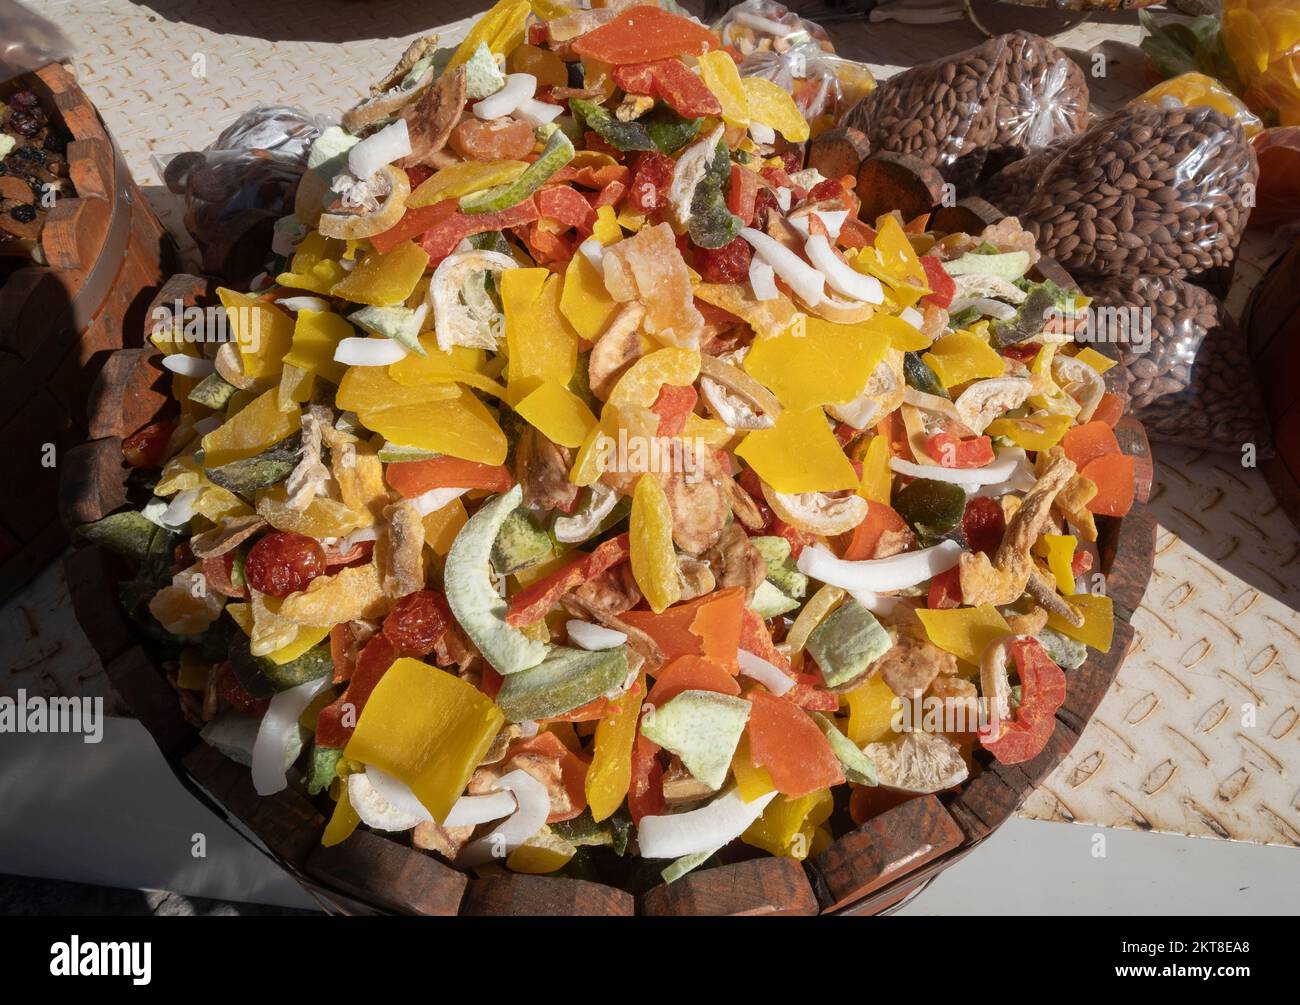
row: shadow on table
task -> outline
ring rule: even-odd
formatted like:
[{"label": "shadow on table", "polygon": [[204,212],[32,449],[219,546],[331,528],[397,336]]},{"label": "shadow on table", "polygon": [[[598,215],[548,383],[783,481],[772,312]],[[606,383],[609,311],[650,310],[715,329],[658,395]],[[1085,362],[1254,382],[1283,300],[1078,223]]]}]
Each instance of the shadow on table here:
[{"label": "shadow on table", "polygon": [[1243,580],[1251,586],[1295,610],[1300,610],[1300,533],[1286,517],[1259,470],[1242,468],[1238,454],[1208,452],[1158,443],[1154,448],[1156,478],[1149,507],[1158,522],[1217,566]]},{"label": "shadow on table", "polygon": [[[491,5],[487,0],[440,0],[434,3],[420,3],[409,0],[296,0],[133,0],[138,6],[152,11],[161,20],[200,27],[223,35],[248,36],[274,41],[339,43],[355,40],[406,36],[447,24],[484,11]],[[376,77],[387,70],[389,66],[376,67]],[[395,50],[392,63],[401,53]]]}]

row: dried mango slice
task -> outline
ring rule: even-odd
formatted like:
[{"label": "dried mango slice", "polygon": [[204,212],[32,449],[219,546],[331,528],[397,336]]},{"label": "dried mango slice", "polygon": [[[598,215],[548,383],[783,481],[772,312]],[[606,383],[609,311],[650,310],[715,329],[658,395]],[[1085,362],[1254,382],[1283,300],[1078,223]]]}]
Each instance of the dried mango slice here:
[{"label": "dried mango slice", "polygon": [[1103,374],[1116,365],[1116,360],[1106,356],[1088,346],[1076,353],[1074,358],[1089,365],[1099,374]]},{"label": "dried mango slice", "polygon": [[646,407],[653,405],[664,385],[691,386],[699,375],[700,353],[694,349],[664,348],[640,357],[619,379],[607,399],[608,404],[620,409],[633,404]]},{"label": "dried mango slice", "polygon": [[632,687],[617,701],[597,726],[591,764],[585,776],[584,787],[586,798],[594,820],[599,822],[609,817],[619,808],[627,794],[631,780],[632,747],[635,740],[641,703],[646,692],[645,676],[640,674]]},{"label": "dried mango slice", "polygon": [[879,435],[871,437],[862,460],[862,476],[858,494],[869,501],[889,505],[892,489],[892,474],[889,464],[891,454],[887,437]]},{"label": "dried mango slice", "polygon": [[296,408],[287,412],[279,408],[277,388],[272,388],[255,398],[216,429],[203,436],[204,466],[210,468],[255,455],[301,429],[301,414]]},{"label": "dried mango slice", "polygon": [[357,411],[363,425],[395,443],[494,465],[504,463],[507,453],[507,441],[496,420],[484,404],[468,391],[462,389],[458,397],[376,410]]},{"label": "dried mango slice", "polygon": [[630,519],[630,560],[634,579],[656,615],[681,598],[681,583],[678,576],[676,557],[672,542],[673,520],[665,491],[658,478],[651,474],[640,476],[634,491]]},{"label": "dried mango slice", "polygon": [[633,290],[646,309],[644,323],[645,331],[664,344],[695,348],[704,325],[703,317],[694,305],[689,272],[676,244],[676,238],[669,224],[665,222],[642,230],[628,239],[618,242],[606,250],[604,259],[605,287],[618,300],[622,289]]},{"label": "dried mango slice", "polygon": [[303,511],[287,507],[284,488],[282,484],[271,489],[258,499],[256,508],[258,514],[277,530],[302,534],[318,538],[342,537],[359,526],[359,515],[342,502],[323,496],[316,496]]},{"label": "dried mango slice", "polygon": [[283,358],[283,363],[315,373],[336,384],[341,380],[346,367],[334,361],[334,354],[338,344],[342,339],[355,336],[356,332],[350,323],[340,315],[327,311],[304,310],[297,312],[292,337],[292,345]]},{"label": "dried mango slice", "polygon": [[597,426],[597,420],[582,399],[554,380],[546,380],[517,404],[515,408],[516,412],[553,442],[562,446],[574,448],[581,446],[588,436]]},{"label": "dried mango slice", "polygon": [[294,251],[288,270],[278,275],[276,281],[279,286],[322,294],[329,294],[332,288],[347,276],[348,272],[340,263],[345,246],[343,241],[325,237],[317,231],[313,231],[302,240]]},{"label": "dried mango slice", "polygon": [[609,447],[616,436],[619,428],[618,409],[606,406],[603,410],[596,428],[591,430],[576,454],[569,476],[570,483],[585,487],[594,484],[600,477],[604,470],[604,460]]},{"label": "dried mango slice", "polygon": [[803,410],[822,405],[850,401],[861,393],[890,344],[889,337],[867,324],[839,325],[809,316],[801,336],[789,330],[780,336],[756,339],[744,361],[744,370],[771,389],[786,409]]},{"label": "dried mango slice", "polygon": [[418,208],[512,182],[518,178],[528,166],[526,162],[515,160],[499,160],[495,161],[465,161],[454,163],[437,171],[418,186],[407,200],[407,209]]},{"label": "dried mango slice", "polygon": [[763,850],[772,855],[803,860],[812,853],[813,834],[817,826],[827,819],[834,805],[830,788],[824,788],[796,798],[780,796],[770,802],[764,810],[763,815],[742,833],[741,839],[744,843]]},{"label": "dried mango slice", "polygon": [[451,674],[411,658],[399,658],[387,669],[369,697],[343,754],[347,759],[375,766],[406,783],[436,820],[443,820],[460,796],[504,722],[504,716],[488,696]]},{"label": "dried mango slice", "polygon": [[426,515],[423,521],[425,542],[438,556],[446,556],[456,536],[467,521],[468,517],[462,500],[457,498],[441,508]]},{"label": "dried mango slice", "polygon": [[446,69],[450,70],[468,61],[480,44],[486,44],[490,52],[497,55],[507,56],[524,41],[526,20],[532,9],[528,0],[499,0],[499,2],[477,20],[451,57]]},{"label": "dried mango slice", "polygon": [[757,76],[741,77],[741,83],[746,96],[749,119],[770,127],[782,134],[787,141],[794,143],[805,142],[809,137],[809,124],[797,107],[792,96],[773,81]]},{"label": "dried mango slice", "polygon": [[389,493],[384,479],[383,466],[373,445],[363,441],[358,441],[330,451],[330,471],[338,486],[343,503],[358,516],[359,526],[368,526],[380,519],[389,500]]},{"label": "dried mango slice", "polygon": [[598,338],[621,307],[610,295],[606,289],[601,275],[583,254],[573,255],[565,271],[563,289],[560,301],[560,309],[565,318],[582,339],[592,342]]},{"label": "dried mango slice", "polygon": [[509,365],[510,398],[517,400],[547,381],[565,386],[572,379],[577,363],[578,335],[560,311],[564,280],[545,269],[519,269],[504,270],[500,275],[500,288],[504,308]]},{"label": "dried mango slice", "polygon": [[364,618],[380,618],[386,611],[388,601],[382,588],[380,571],[374,561],[361,566],[345,567],[334,575],[320,576],[312,580],[307,589],[284,598],[277,613],[281,618],[303,625],[318,625],[323,622],[334,624]]},{"label": "dried mango slice", "polygon": [[408,240],[398,244],[386,252],[370,251],[346,277],[331,288],[330,295],[343,298],[351,302],[383,307],[403,304],[415,289],[431,258],[423,248]]},{"label": "dried mango slice", "polygon": [[766,769],[753,763],[748,734],[743,734],[738,744],[732,760],[732,772],[736,782],[738,791],[745,802],[750,802],[775,790],[775,785]]},{"label": "dried mango slice", "polygon": [[1001,356],[986,342],[973,333],[965,331],[956,331],[936,341],[929,352],[923,354],[922,359],[938,377],[945,388],[951,388],[973,380],[1001,376],[1005,370]]},{"label": "dried mango slice", "polygon": [[1075,627],[1057,614],[1049,613],[1048,626],[1103,653],[1108,652],[1112,644],[1114,624],[1113,602],[1109,596],[1087,593],[1078,593],[1070,597],[1069,604],[1082,614],[1084,621],[1082,626]]},{"label": "dried mango slice", "polygon": [[285,311],[254,296],[219,287],[217,293],[226,314],[228,331],[237,342],[243,374],[251,379],[272,378],[279,376],[283,357],[293,343],[294,321]]},{"label": "dried mango slice", "polygon": [[[388,375],[398,384],[407,387],[460,383],[503,399],[507,397],[507,390],[489,376],[486,355],[484,350],[461,346],[453,346],[450,352],[440,349],[433,334],[420,337],[420,343],[425,350],[425,355],[410,354],[387,368]],[[435,397],[454,397],[454,390],[436,393]]]},{"label": "dried mango slice", "polygon": [[704,84],[717,99],[722,109],[722,117],[729,125],[741,127],[749,126],[751,114],[748,90],[740,76],[735,62],[726,51],[716,50],[699,56],[699,68]]},{"label": "dried mango slice", "polygon": [[750,465],[762,479],[778,492],[793,494],[808,492],[829,492],[858,488],[858,477],[834,436],[820,407],[803,411],[783,410],[772,427],[750,432],[736,449],[736,455]]},{"label": "dried mango slice", "polygon": [[849,692],[844,696],[849,708],[849,716],[845,734],[858,746],[887,739],[894,734],[894,719],[901,706],[901,700],[878,673],[866,678],[865,683]]},{"label": "dried mango slice", "polygon": [[977,607],[967,607],[944,610],[920,608],[916,612],[925,628],[929,640],[936,646],[973,665],[978,665],[981,655],[990,644],[1010,633],[1010,628],[1000,613],[991,604],[983,604]]},{"label": "dried mango slice", "polygon": [[[354,366],[347,369],[340,382],[336,397],[337,408],[352,411],[375,411],[389,407],[417,405],[435,401],[457,399],[463,392],[453,383],[436,383],[402,384],[392,378],[388,368],[372,366]],[[439,356],[445,356],[435,349]]]},{"label": "dried mango slice", "polygon": [[1049,450],[1058,443],[1072,424],[1071,416],[1048,413],[1042,413],[1021,418],[999,418],[990,423],[985,431],[988,435],[1005,437],[1026,450],[1037,452]]},{"label": "dried mango slice", "polygon": [[1075,591],[1075,579],[1072,569],[1072,561],[1077,545],[1077,539],[1072,535],[1043,534],[1035,548],[1035,552],[1046,558],[1049,569],[1055,579],[1058,591],[1065,596],[1073,595]]},{"label": "dried mango slice", "polygon": [[694,289],[694,296],[704,302],[728,312],[742,319],[761,337],[777,337],[784,333],[802,316],[790,299],[782,295],[770,300],[756,301],[748,284],[716,284],[700,283]]}]

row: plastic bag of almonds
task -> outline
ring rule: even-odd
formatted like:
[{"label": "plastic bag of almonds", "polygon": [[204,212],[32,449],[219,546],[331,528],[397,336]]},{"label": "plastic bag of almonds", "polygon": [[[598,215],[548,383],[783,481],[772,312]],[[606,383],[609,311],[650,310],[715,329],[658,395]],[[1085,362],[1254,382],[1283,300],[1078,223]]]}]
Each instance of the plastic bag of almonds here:
[{"label": "plastic bag of almonds", "polygon": [[981,196],[1009,215],[1018,215],[1036,191],[1046,169],[1075,137],[1065,137],[1044,148],[1012,162],[993,173],[980,187]]},{"label": "plastic bag of almonds", "polygon": [[1115,114],[1068,145],[1047,165],[1033,194],[1019,214],[1025,227],[1035,235],[1039,249],[1077,277],[1139,272],[1155,276],[1189,277],[1231,264],[1250,211],[1251,194],[1258,179],[1256,156],[1238,124],[1213,108],[1135,104]]},{"label": "plastic bag of almonds", "polygon": [[862,131],[874,152],[885,151],[914,156],[938,169],[948,181],[961,184],[978,176],[987,148],[997,134],[997,98],[1006,79],[1007,36],[999,36],[958,54],[910,68],[882,82],[847,114],[842,124]]},{"label": "plastic bag of almonds", "polygon": [[1024,31],[1018,31],[1004,36],[1007,45],[1006,72],[997,93],[996,132],[989,155],[996,162],[1005,162],[1045,148],[1061,139],[1081,135],[1088,126],[1090,97],[1083,70],[1061,50],[1043,37]]},{"label": "plastic bag of almonds", "polygon": [[1117,361],[1103,376],[1108,389],[1126,400],[1126,410],[1144,423],[1151,439],[1238,453],[1248,442],[1266,454],[1269,437],[1258,390],[1252,376],[1245,340],[1222,302],[1202,288],[1177,278],[1132,275],[1081,281],[1081,288],[1091,299],[1084,328],[1076,327],[1076,340]]}]

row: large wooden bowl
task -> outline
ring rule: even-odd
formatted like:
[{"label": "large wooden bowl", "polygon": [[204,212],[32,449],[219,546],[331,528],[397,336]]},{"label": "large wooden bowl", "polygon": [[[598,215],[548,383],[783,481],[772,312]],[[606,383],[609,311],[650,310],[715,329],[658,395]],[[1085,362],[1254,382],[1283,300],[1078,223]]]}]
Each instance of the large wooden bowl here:
[{"label": "large wooden bowl", "polygon": [[[958,790],[909,799],[842,835],[830,847],[804,863],[787,858],[755,858],[696,872],[635,897],[622,889],[574,879],[514,874],[474,879],[397,840],[362,830],[332,849],[320,847],[325,805],[308,797],[299,777],[287,790],[266,799],[255,796],[249,771],[205,744],[182,714],[175,691],[135,638],[115,599],[122,570],[116,557],[96,546],[83,546],[67,558],[67,578],[78,619],[104,663],[112,683],[151,734],[180,779],[217,813],[232,822],[334,913],[507,915],[645,915],[872,914],[893,908],[992,834],[1070,751],[1113,680],[1134,636],[1127,622],[1141,600],[1152,571],[1156,523],[1146,507],[1153,473],[1149,445],[1140,423],[1125,418],[1115,429],[1123,450],[1137,459],[1138,501],[1124,519],[1098,518],[1099,548],[1116,614],[1115,638],[1108,654],[1092,653],[1084,665],[1068,674],[1068,693],[1047,748],[1030,762],[1009,766],[992,761]],[[91,405],[102,423],[113,422],[115,433],[79,446],[65,459],[64,516],[73,525],[95,520],[127,502],[120,438],[147,423],[167,402],[157,351],[136,348],[115,353],[101,374]],[[208,281],[180,275],[164,286],[158,301],[200,303],[213,299]],[[969,204],[954,212],[971,213],[984,207]],[[1051,274],[1059,281],[1070,281],[1058,268]]]}]

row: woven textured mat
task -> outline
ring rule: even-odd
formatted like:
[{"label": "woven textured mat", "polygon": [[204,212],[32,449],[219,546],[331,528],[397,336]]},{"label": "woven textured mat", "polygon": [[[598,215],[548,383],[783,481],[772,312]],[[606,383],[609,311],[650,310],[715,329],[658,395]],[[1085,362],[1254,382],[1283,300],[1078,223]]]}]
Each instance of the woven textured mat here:
[{"label": "woven textured mat", "polygon": [[[1257,471],[1240,467],[1235,457],[1156,447],[1156,485],[1150,505],[1160,524],[1155,572],[1144,603],[1133,619],[1137,640],[1116,681],[1074,751],[1022,809],[1025,817],[1300,846],[1300,614],[1300,540]],[[183,239],[180,202],[162,188],[150,157],[204,146],[241,112],[257,102],[294,104],[316,113],[334,113],[358,99],[412,38],[436,29],[446,41],[460,37],[485,0],[421,4],[403,0],[139,0],[48,0],[41,6],[66,29],[79,49],[74,68],[120,143],[131,169],[169,227]],[[982,37],[965,21],[928,27],[858,22],[836,23],[829,28],[843,54],[867,61],[879,76],[975,44]],[[1061,46],[1087,50],[1101,42],[1135,42],[1139,35],[1132,16],[1108,16],[1103,23],[1084,23],[1056,39]],[[1230,302],[1236,311],[1273,251],[1266,236],[1248,241]],[[1137,63],[1130,55],[1105,82],[1093,82],[1098,104],[1123,101]],[[58,661],[83,665],[64,649]]]}]

